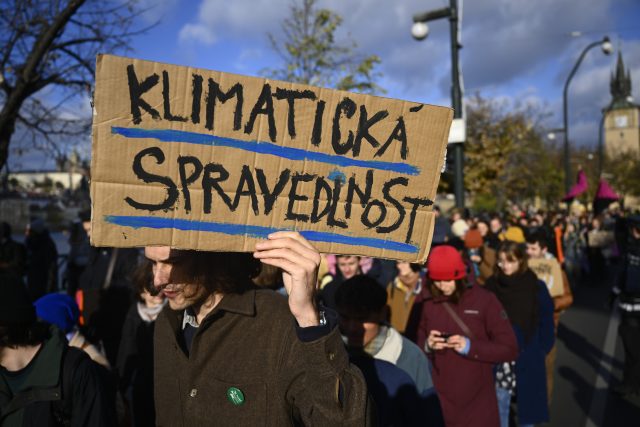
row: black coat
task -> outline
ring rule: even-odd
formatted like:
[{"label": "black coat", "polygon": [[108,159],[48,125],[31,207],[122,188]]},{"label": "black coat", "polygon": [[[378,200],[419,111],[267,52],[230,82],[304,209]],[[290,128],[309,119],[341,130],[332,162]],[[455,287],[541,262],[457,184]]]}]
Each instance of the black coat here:
[{"label": "black coat", "polygon": [[[105,377],[100,373],[99,368],[85,353],[73,348],[67,348],[67,344],[59,331],[52,326],[51,337],[44,342],[42,347],[28,367],[21,371],[25,377],[21,389],[33,394],[40,393],[52,396],[52,400],[45,401],[35,398],[29,403],[14,410],[7,409],[15,396],[6,382],[7,371],[0,367],[0,425],[16,425],[42,427],[63,425],[55,419],[63,413],[72,426],[115,426],[115,407],[109,393]],[[69,369],[69,365],[64,367],[63,357],[68,357],[71,351],[77,352],[72,368],[67,376],[71,381],[64,381],[65,384],[61,386],[64,376],[64,371]],[[71,413],[66,413],[62,408],[68,408]]]},{"label": "black coat", "polygon": [[137,311],[137,302],[130,307],[124,323],[117,361],[117,368],[119,376],[119,387],[131,407],[135,426],[155,426],[155,409],[153,395],[153,346],[154,322],[144,322]]},{"label": "black coat", "polygon": [[57,267],[57,261],[58,255],[56,247],[48,232],[48,230],[40,233],[34,233],[28,236],[26,240],[27,256],[27,267],[26,271],[27,281],[27,286],[31,296],[34,301],[47,293],[54,292],[57,288],[57,278],[58,274]]},{"label": "black coat", "polygon": [[[80,277],[79,287],[83,292],[83,316],[87,326],[86,335],[89,340],[94,342],[102,341],[108,361],[112,366],[116,365],[119,344],[121,339],[121,332],[132,295],[131,276],[137,264],[139,250],[131,248],[120,248],[115,255],[112,248],[98,248],[92,247],[89,256],[89,262]],[[110,283],[107,289],[103,288],[112,256],[116,257]]]}]

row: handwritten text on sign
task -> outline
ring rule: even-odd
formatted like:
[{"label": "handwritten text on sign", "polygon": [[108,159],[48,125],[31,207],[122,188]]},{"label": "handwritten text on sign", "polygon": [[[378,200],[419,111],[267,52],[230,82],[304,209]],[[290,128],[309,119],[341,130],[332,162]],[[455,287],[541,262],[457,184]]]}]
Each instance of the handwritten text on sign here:
[{"label": "handwritten text on sign", "polygon": [[[119,246],[162,244],[209,250],[251,250],[250,238],[262,238],[278,229],[297,229],[325,251],[414,259],[423,258],[431,233],[431,209],[451,116],[449,109],[286,83],[102,55],[98,60],[92,190],[97,243]],[[222,242],[219,234],[244,236],[238,239]]]}]

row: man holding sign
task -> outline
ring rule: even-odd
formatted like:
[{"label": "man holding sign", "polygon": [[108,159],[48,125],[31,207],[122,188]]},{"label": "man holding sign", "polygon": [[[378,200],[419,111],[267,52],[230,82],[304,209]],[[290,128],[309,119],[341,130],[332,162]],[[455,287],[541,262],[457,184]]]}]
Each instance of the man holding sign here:
[{"label": "man holding sign", "polygon": [[[365,384],[358,370],[350,366],[332,314],[319,311],[314,302],[319,252],[368,256],[419,262],[426,260],[433,232],[434,214],[431,210],[444,160],[452,109],[270,80],[106,55],[97,58],[92,163],[92,244],[96,246],[143,247],[151,265],[154,289],[163,292],[170,303],[156,322],[155,351],[157,421],[167,425],[254,425],[258,424],[365,425],[370,422]],[[259,270],[257,260],[282,269],[289,302],[268,291],[255,289],[249,279]]]},{"label": "man holding sign", "polygon": [[[320,256],[316,249],[298,233],[282,232],[271,235],[268,240],[257,243],[253,255],[237,253],[218,253],[175,250],[168,247],[146,247],[145,254],[152,264],[153,286],[167,297],[170,309],[162,312],[156,323],[155,348],[155,403],[159,425],[256,425],[260,423],[277,426],[301,423],[308,425],[368,425],[371,421],[365,383],[359,371],[350,365],[339,333],[335,314],[319,311],[315,304],[315,285]],[[249,278],[260,269],[258,261],[283,269],[283,281],[289,296],[287,300],[269,290],[255,288]]]}]

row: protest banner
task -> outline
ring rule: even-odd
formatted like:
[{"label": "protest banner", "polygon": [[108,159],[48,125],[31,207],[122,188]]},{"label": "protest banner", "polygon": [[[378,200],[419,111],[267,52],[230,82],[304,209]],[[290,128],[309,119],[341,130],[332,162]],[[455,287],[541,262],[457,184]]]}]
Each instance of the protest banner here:
[{"label": "protest banner", "polygon": [[563,295],[564,291],[562,271],[560,264],[556,259],[529,259],[528,263],[529,267],[537,276],[540,280],[544,281],[552,297]]},{"label": "protest banner", "polygon": [[276,230],[298,230],[322,252],[361,255],[423,262],[428,254],[434,222],[432,207],[444,159],[453,110],[448,108],[251,77],[101,54],[97,57],[92,150],[92,245],[126,247],[166,244],[176,248],[221,251],[253,251],[255,242]]}]

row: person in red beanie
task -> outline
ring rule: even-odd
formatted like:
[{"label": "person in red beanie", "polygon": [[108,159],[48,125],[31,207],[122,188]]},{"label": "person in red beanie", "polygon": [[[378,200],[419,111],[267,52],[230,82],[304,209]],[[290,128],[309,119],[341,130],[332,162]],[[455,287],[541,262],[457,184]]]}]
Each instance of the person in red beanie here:
[{"label": "person in red beanie", "polygon": [[432,377],[440,402],[445,422],[448,427],[463,426],[500,426],[493,370],[493,364],[514,360],[518,351],[516,338],[507,315],[496,296],[480,287],[468,283],[466,267],[459,252],[451,246],[444,245],[433,248],[427,262],[427,274],[429,295],[422,306],[418,335],[418,345],[425,350],[432,363]]}]

